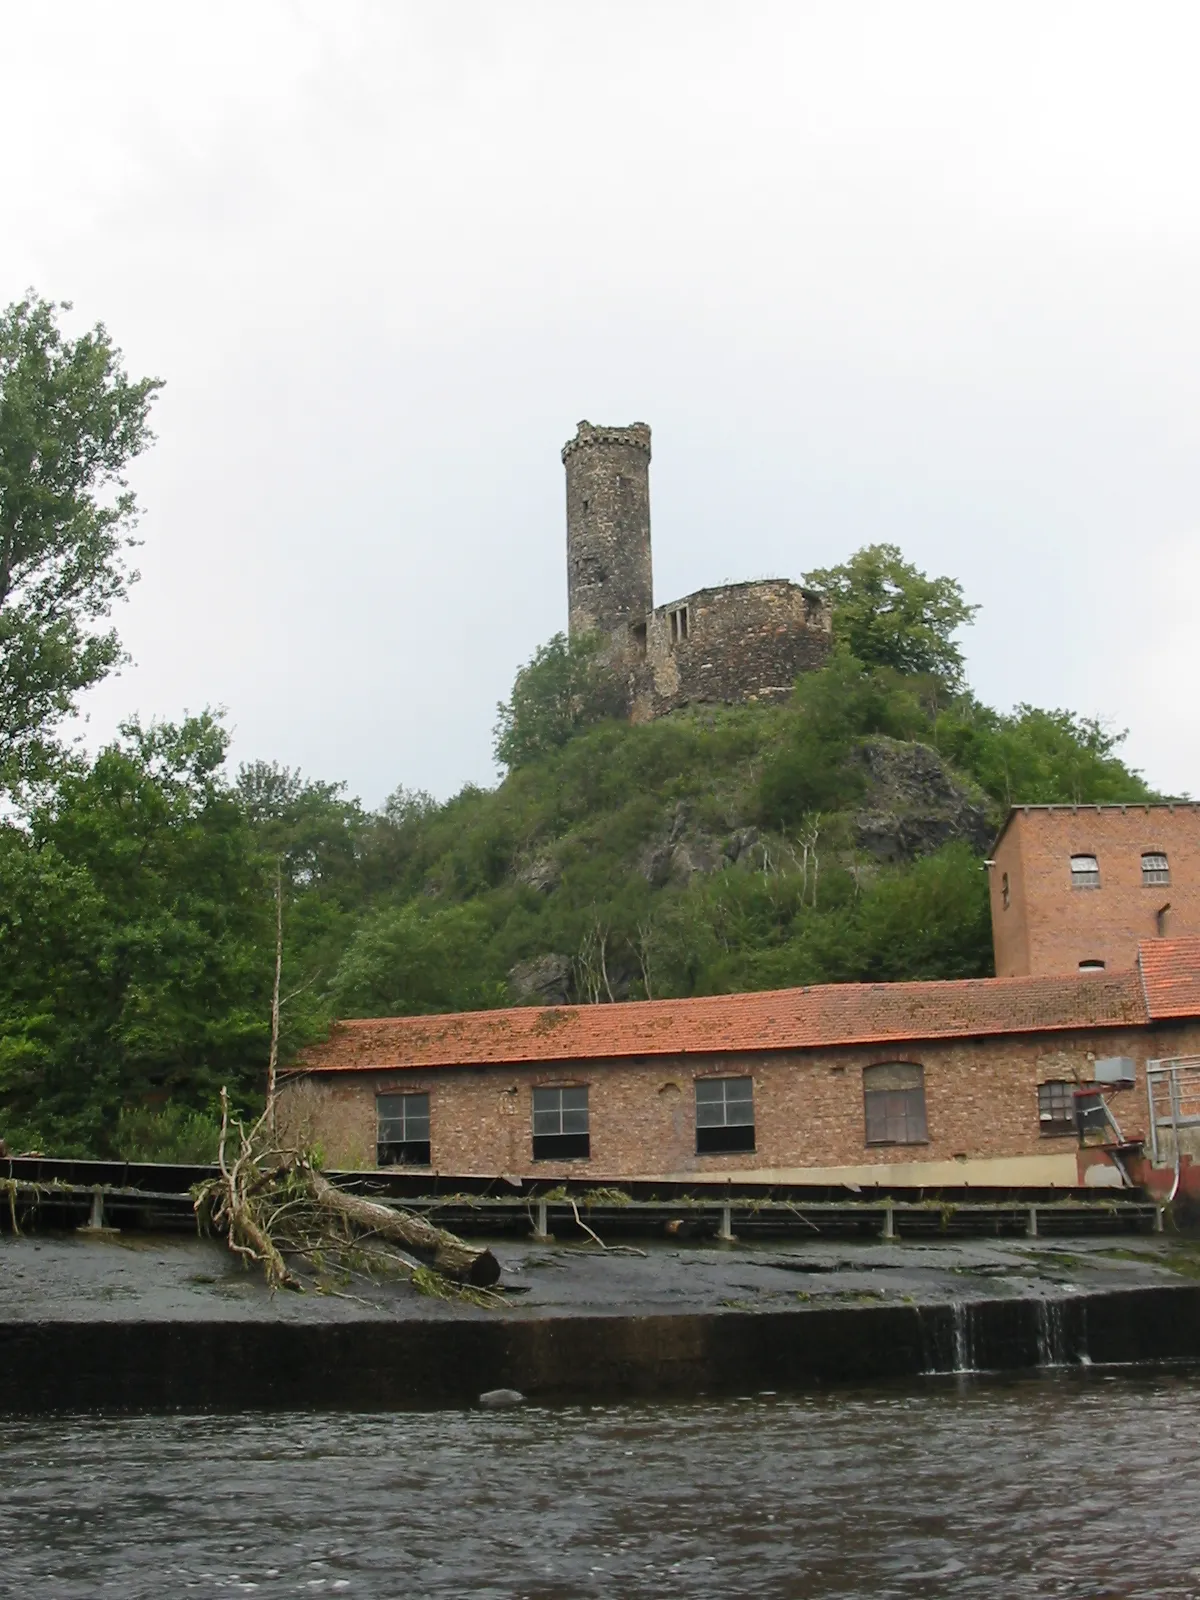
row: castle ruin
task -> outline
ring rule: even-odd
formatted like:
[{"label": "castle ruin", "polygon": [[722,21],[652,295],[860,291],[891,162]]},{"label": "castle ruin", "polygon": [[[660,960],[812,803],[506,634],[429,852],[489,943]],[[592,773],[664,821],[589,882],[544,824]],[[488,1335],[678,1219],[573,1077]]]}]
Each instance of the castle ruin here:
[{"label": "castle ruin", "polygon": [[626,685],[630,720],[641,723],[690,704],[773,702],[788,698],[798,675],[824,665],[832,643],[830,607],[821,595],[783,578],[706,588],[656,608],[653,597],[649,494],[650,427],[642,422],[611,428],[582,421],[561,452],[566,472],[569,629],[572,637],[597,632],[610,640],[605,659]]}]

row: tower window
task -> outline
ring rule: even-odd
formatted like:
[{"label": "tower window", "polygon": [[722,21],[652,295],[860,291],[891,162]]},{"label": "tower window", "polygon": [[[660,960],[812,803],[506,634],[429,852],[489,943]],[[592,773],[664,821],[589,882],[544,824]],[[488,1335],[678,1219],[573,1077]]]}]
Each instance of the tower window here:
[{"label": "tower window", "polygon": [[582,502],[582,509],[584,513],[588,512],[590,503],[588,499],[584,498]]},{"label": "tower window", "polygon": [[635,648],[642,655],[646,654],[647,642],[647,625],[644,621],[631,625],[631,633]]},{"label": "tower window", "polygon": [[1142,857],[1142,881],[1144,886],[1161,885],[1170,885],[1170,876],[1168,858],[1166,854],[1161,852],[1143,852]]},{"label": "tower window", "polygon": [[1100,887],[1100,875],[1097,857],[1091,855],[1077,854],[1070,857],[1071,884],[1074,889],[1091,889]]},{"label": "tower window", "polygon": [[670,611],[670,626],[672,643],[687,639],[689,635],[689,608],[685,605]]},{"label": "tower window", "polygon": [[1002,903],[1005,910],[1009,908],[1011,899],[1009,874],[1006,871],[1002,876]]}]

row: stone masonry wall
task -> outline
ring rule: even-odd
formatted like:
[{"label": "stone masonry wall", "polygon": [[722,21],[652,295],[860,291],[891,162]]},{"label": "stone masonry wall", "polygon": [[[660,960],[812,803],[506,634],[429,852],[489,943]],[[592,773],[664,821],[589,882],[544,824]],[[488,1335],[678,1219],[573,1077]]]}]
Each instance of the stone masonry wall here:
[{"label": "stone masonry wall", "polygon": [[[1145,1130],[1144,1062],[1151,1057],[1200,1051],[1200,1025],[1162,1025],[1152,1028],[1107,1029],[880,1047],[847,1047],[800,1052],[663,1057],[617,1061],[394,1071],[385,1068],[321,1073],[291,1081],[285,1088],[283,1118],[290,1132],[320,1145],[330,1166],[359,1169],[375,1166],[375,1094],[427,1090],[431,1107],[432,1169],[448,1174],[604,1178],[639,1177],[717,1179],[730,1172],[842,1167],[896,1168],[914,1162],[965,1162],[1058,1155],[1075,1159],[1075,1139],[1041,1135],[1036,1086],[1048,1080],[1087,1080],[1094,1056],[1130,1055],[1138,1064],[1138,1087],[1118,1093],[1114,1105],[1127,1137]],[[865,1066],[893,1061],[917,1062],[924,1067],[929,1141],[922,1145],[866,1146],[862,1074]],[[695,1079],[711,1075],[753,1077],[757,1147],[753,1153],[696,1155],[694,1129]],[[533,1162],[531,1148],[531,1088],[588,1084],[592,1151],[589,1159]]]},{"label": "stone masonry wall", "polygon": [[612,629],[644,619],[653,605],[649,490],[650,428],[639,422],[627,427],[596,427],[584,420],[561,453],[566,471],[569,629],[572,635]]},{"label": "stone masonry wall", "polygon": [[652,611],[641,630],[629,630],[615,640],[614,658],[629,682],[632,721],[645,721],[690,704],[774,702],[788,698],[799,674],[822,667],[832,646],[831,613],[823,598],[786,580],[765,580],[702,590]]},{"label": "stone masonry wall", "polygon": [[[997,846],[989,880],[997,976],[1074,974],[1082,961],[1103,960],[1108,971],[1129,969],[1135,964],[1139,940],[1200,934],[1200,805],[1180,803],[1175,805],[1059,806],[1015,811]],[[1100,869],[1100,888],[1073,888],[1070,864],[1072,855],[1095,855]],[[1168,856],[1170,884],[1143,884],[1142,853],[1161,850]]]}]

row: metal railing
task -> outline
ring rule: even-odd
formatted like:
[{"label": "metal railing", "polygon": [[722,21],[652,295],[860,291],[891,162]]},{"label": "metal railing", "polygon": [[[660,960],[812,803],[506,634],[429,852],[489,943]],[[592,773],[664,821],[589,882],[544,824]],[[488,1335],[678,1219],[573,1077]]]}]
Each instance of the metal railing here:
[{"label": "metal railing", "polygon": [[[1191,1127],[1200,1128],[1200,1056],[1187,1056],[1178,1058],[1147,1061],[1146,1076],[1152,1161],[1157,1165],[1169,1159],[1179,1164],[1179,1130]],[[1171,1133],[1171,1150],[1167,1152],[1164,1134],[1169,1129]]]}]

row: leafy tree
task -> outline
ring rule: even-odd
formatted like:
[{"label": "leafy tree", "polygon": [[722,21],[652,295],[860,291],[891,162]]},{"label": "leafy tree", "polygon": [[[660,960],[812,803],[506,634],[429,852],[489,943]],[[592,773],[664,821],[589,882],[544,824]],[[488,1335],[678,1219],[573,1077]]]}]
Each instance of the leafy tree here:
[{"label": "leafy tree", "polygon": [[345,954],[333,980],[333,997],[338,1014],[362,1016],[406,1015],[486,1008],[505,1004],[506,988],[501,974],[490,970],[489,946],[493,929],[485,904],[479,901],[430,909],[412,904],[383,909],[363,923]]},{"label": "leafy tree", "polygon": [[868,666],[890,668],[902,673],[931,675],[952,688],[962,681],[963,659],[954,637],[958,630],[971,622],[978,607],[964,602],[960,583],[949,577],[930,578],[904,559],[898,546],[878,543],[859,550],[845,563],[805,574],[805,583],[825,593],[832,600],[834,636],[853,656]]},{"label": "leafy tree", "polygon": [[54,726],[73,708],[78,693],[104,677],[121,657],[116,632],[97,628],[133,577],[124,561],[136,517],[136,503],[123,478],[129,462],[152,442],[147,416],[160,380],[127,378],[120,355],[101,324],[75,340],[64,336],[55,318],[61,307],[31,295],[0,314],[0,779],[11,784],[43,772],[52,754]]},{"label": "leafy tree", "polygon": [[625,708],[622,688],[615,674],[602,659],[603,638],[595,634],[567,637],[560,633],[536,651],[531,661],[517,675],[509,702],[499,703],[494,747],[497,760],[510,771],[543,756],[567,742],[580,728],[605,718],[621,716]]},{"label": "leafy tree", "polygon": [[264,863],[237,798],[221,774],[228,736],[207,714],[172,726],[129,723],[92,764],[73,762],[24,830],[10,824],[0,834],[0,1113],[13,1137],[52,1137],[61,1150],[108,1154],[121,1110],[170,1101],[199,1111],[208,1107],[223,1082],[239,1096],[257,1092],[266,1055],[268,1002],[273,958],[273,908]]},{"label": "leafy tree", "polygon": [[1157,798],[1138,773],[1127,768],[1116,753],[1126,734],[1106,729],[1101,722],[1063,710],[1046,711],[1022,703],[1012,714],[1000,714],[966,697],[938,717],[934,733],[939,748],[1001,804],[1133,802]]}]

